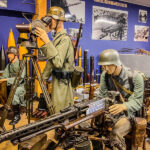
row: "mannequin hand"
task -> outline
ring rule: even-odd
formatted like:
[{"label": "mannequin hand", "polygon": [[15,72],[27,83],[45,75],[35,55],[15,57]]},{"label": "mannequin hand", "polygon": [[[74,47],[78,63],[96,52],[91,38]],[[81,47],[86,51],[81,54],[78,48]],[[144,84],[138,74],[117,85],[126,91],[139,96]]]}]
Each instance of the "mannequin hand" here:
[{"label": "mannequin hand", "polygon": [[35,32],[35,34],[39,37],[40,37],[41,40],[46,44],[50,42],[48,35],[45,30],[42,29],[38,27],[36,27]]},{"label": "mannequin hand", "polygon": [[126,105],[124,104],[115,104],[109,107],[109,111],[112,115],[116,115],[123,111],[127,110]]}]

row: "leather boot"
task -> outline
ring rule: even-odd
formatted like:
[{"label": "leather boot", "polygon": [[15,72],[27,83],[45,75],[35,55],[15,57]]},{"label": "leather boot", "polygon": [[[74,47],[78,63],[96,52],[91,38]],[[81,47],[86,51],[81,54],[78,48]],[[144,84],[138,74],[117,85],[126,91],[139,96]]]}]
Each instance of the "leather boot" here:
[{"label": "leather boot", "polygon": [[42,94],[41,92],[40,96],[38,108],[38,110],[46,111],[47,109],[46,101],[45,100],[43,92]]},{"label": "leather boot", "polygon": [[18,123],[21,118],[20,116],[20,112],[19,105],[13,105],[14,116],[13,120],[8,124],[10,125],[14,125]]}]

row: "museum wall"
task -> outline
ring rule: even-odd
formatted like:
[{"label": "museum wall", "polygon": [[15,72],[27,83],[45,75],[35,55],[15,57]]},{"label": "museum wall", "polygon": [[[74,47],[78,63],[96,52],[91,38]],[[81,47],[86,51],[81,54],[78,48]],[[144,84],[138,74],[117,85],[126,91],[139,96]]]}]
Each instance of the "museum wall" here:
[{"label": "museum wall", "polygon": [[[83,37],[80,41],[79,45],[81,45],[82,49],[83,50],[87,49],[88,51],[88,57],[93,56],[95,57],[95,68],[99,68],[98,65],[98,56],[100,52],[106,49],[110,49],[109,48],[118,50],[118,51],[126,49],[130,49],[132,50],[125,53],[135,53],[139,47],[140,48],[147,50],[150,50],[150,38],[148,38],[148,42],[134,41],[134,35],[135,25],[148,26],[150,26],[150,8],[142,6],[126,3],[124,4],[127,4],[127,8],[119,7],[106,4],[99,3],[92,0],[88,0],[86,1],[85,2],[85,8],[86,12],[85,17],[85,23],[83,26]],[[127,39],[126,41],[116,40],[92,40],[92,12],[93,6],[105,7],[108,8],[126,11],[128,12],[128,22],[127,35]],[[138,21],[139,11],[139,9],[146,10],[148,14],[146,23],[142,23]],[[66,23],[66,28],[70,28],[72,27],[79,28],[79,24],[70,23]]]},{"label": "museum wall", "polygon": [[[128,49],[132,49],[126,53],[135,53],[138,47],[146,50],[150,50],[150,41],[149,43],[150,38],[148,36],[148,42],[142,41],[134,41],[134,35],[135,25],[146,26],[150,26],[150,8],[142,6],[126,3],[127,7],[114,6],[114,5],[100,3],[98,2],[94,2],[94,0],[83,0],[84,3],[85,1],[85,24],[83,24],[82,38],[80,40],[79,45],[82,47],[82,53],[85,49],[88,50],[88,58],[93,55],[95,58],[95,68],[99,67],[97,66],[98,61],[98,56],[100,52],[106,49],[111,48],[115,49],[119,51],[123,49],[130,50]],[[99,9],[99,7],[104,7],[108,9],[109,10],[108,8],[117,10],[122,11],[126,11],[128,14],[126,19],[127,23],[127,31],[125,40],[121,40],[111,39],[115,34],[110,38],[102,39],[98,38],[96,39],[92,39],[92,22],[93,6],[95,7],[93,8]],[[24,4],[27,3],[34,3],[34,1],[32,0],[7,0],[7,8],[1,7],[0,8],[0,48],[3,43],[5,51],[7,48],[7,44],[10,28],[12,28],[15,38],[16,42],[19,35],[19,32],[16,30],[15,25],[24,22],[24,23],[28,23],[28,21],[22,16],[22,12],[29,13],[34,13],[35,9],[33,4]],[[147,11],[147,19],[146,23],[139,22],[139,10],[143,10]],[[80,24],[79,23],[71,22],[66,22],[65,25],[66,30],[67,28],[67,32],[69,32],[69,28],[79,28]],[[116,2],[123,3],[123,2],[115,0],[114,1]],[[48,1],[48,9],[50,5],[50,1]],[[80,9],[75,10],[79,12],[80,12]],[[109,32],[107,36],[111,36]],[[51,36],[51,34],[48,35]],[[113,24],[112,27],[113,29]]]},{"label": "museum wall", "polygon": [[[35,10],[34,5],[29,4],[25,4],[24,0],[7,0],[7,7],[0,7],[0,49],[3,44],[5,50],[7,49],[8,39],[8,37],[10,29],[12,29],[15,39],[16,43],[19,36],[19,33],[16,28],[16,24],[22,24],[24,22],[25,24],[29,22],[22,16],[22,13],[28,13],[33,14]],[[29,3],[33,3],[35,1],[29,0],[28,1]],[[31,18],[31,15],[28,17]]]}]

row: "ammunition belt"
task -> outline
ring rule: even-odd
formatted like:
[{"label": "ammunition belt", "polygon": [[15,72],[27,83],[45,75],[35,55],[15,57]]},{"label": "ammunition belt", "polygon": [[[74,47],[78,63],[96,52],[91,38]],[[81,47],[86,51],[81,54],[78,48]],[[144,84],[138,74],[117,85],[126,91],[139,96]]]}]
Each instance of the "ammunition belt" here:
[{"label": "ammunition belt", "polygon": [[72,72],[67,72],[54,70],[53,69],[52,73],[58,80],[63,79],[67,79],[68,80],[72,78]]}]

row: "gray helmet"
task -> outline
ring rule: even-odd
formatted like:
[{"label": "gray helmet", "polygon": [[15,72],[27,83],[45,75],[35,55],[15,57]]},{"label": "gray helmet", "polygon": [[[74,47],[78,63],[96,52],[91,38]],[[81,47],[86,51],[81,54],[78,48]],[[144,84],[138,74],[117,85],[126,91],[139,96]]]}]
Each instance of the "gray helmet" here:
[{"label": "gray helmet", "polygon": [[107,49],[103,51],[99,56],[99,60],[98,65],[114,65],[118,66],[122,64],[120,60],[119,54],[116,50],[112,49]]},{"label": "gray helmet", "polygon": [[12,46],[8,47],[8,48],[6,52],[7,54],[11,53],[15,55],[16,56],[18,56],[18,48],[13,46]]},{"label": "gray helmet", "polygon": [[60,20],[65,21],[66,20],[65,17],[65,12],[62,8],[57,6],[54,6],[49,8],[47,16],[50,16],[57,20]]}]

